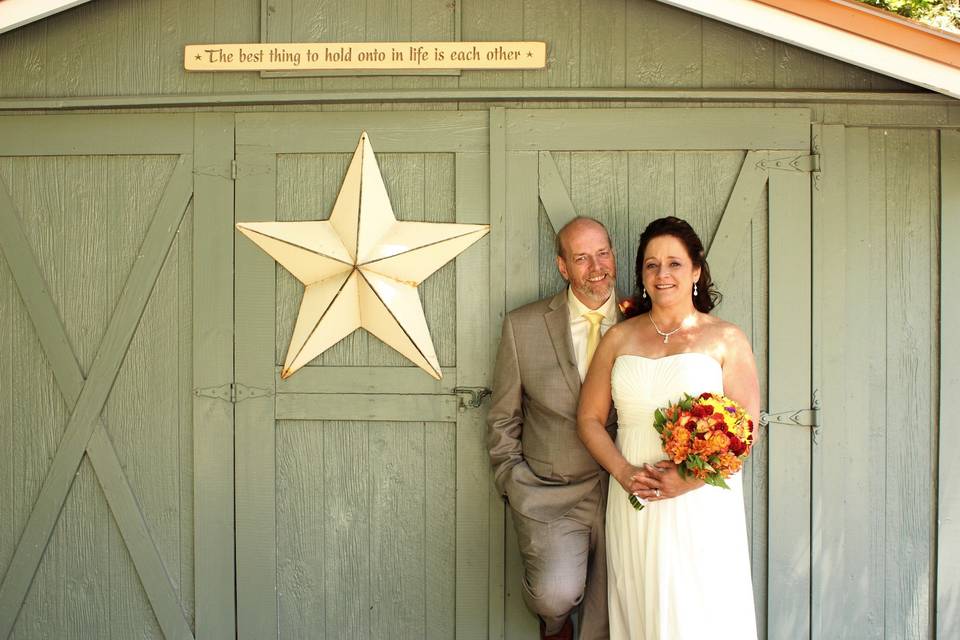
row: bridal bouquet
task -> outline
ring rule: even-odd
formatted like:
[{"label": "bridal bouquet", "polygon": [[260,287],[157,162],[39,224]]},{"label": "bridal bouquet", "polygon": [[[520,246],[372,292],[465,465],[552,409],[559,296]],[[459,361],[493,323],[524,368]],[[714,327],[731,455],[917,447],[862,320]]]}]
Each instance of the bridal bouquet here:
[{"label": "bridal bouquet", "polygon": [[[707,392],[695,397],[685,394],[679,402],[656,411],[654,415],[654,427],[660,435],[665,452],[678,467],[679,474],[685,478],[693,476],[715,486],[729,488],[724,479],[740,470],[752,447],[754,436],[754,422],[739,403],[719,394]],[[630,495],[630,502],[638,510],[643,508],[643,504],[637,496]]]}]

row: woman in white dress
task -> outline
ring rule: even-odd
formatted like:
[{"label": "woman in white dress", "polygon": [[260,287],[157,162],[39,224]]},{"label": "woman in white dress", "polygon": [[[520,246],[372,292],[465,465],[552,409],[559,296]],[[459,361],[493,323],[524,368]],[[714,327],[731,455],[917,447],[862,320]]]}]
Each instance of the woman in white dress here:
[{"label": "woman in white dress", "polygon": [[[611,639],[634,640],[680,640],[698,638],[746,640],[757,636],[740,473],[726,480],[731,489],[713,487],[695,479],[684,480],[665,454],[653,423],[653,411],[679,400],[683,393],[719,392],[741,403],[755,419],[759,416],[759,386],[751,345],[740,328],[709,315],[718,297],[711,281],[702,243],[687,222],[670,216],[651,222],[640,238],[636,266],[638,294],[634,299],[633,316],[609,330],[599,345],[581,390],[577,431],[588,449],[616,481],[610,483],[606,516],[607,564]],[[612,441],[603,427],[612,401],[618,412],[617,442]],[[630,492],[647,504],[638,512],[628,500]]]}]

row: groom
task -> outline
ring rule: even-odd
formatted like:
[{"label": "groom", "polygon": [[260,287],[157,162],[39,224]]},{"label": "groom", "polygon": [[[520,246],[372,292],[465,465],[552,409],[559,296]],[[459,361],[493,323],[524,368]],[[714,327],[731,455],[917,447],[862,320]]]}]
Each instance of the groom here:
[{"label": "groom", "polygon": [[[577,217],[557,232],[557,268],[569,287],[553,296],[509,312],[504,322],[494,375],[492,404],[488,416],[488,440],[497,488],[508,499],[524,564],[523,597],[529,609],[539,617],[541,638],[572,638],[571,611],[583,602],[580,639],[608,638],[604,528],[607,475],[586,450],[577,435],[576,416],[580,386],[600,336],[619,319],[615,291],[616,263],[608,232],[601,223],[591,218]],[[607,430],[615,428],[615,415],[611,414]]]}]

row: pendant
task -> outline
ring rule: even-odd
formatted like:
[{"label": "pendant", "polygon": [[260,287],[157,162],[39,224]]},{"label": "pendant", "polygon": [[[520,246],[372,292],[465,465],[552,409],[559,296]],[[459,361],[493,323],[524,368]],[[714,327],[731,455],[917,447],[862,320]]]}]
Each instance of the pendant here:
[{"label": "pendant", "polygon": [[668,344],[669,340],[669,335],[664,335],[663,343],[666,344]]}]

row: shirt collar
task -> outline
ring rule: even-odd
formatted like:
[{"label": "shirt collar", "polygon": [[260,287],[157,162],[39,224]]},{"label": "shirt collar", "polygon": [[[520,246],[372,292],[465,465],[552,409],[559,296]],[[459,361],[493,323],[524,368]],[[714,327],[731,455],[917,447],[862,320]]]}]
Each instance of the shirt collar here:
[{"label": "shirt collar", "polygon": [[[571,320],[581,320],[583,315],[592,311],[576,297],[568,285],[567,292],[567,301],[570,312]],[[616,323],[617,315],[616,294],[613,290],[608,299],[596,311],[602,313],[604,317],[602,323],[612,324]]]}]

